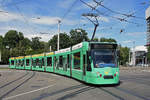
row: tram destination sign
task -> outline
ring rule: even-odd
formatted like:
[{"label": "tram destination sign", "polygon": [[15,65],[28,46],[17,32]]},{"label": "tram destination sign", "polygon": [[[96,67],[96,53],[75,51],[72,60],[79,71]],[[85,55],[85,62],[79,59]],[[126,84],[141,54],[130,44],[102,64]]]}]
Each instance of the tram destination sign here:
[{"label": "tram destination sign", "polygon": [[117,45],[118,44],[91,44],[91,49],[116,49]]}]

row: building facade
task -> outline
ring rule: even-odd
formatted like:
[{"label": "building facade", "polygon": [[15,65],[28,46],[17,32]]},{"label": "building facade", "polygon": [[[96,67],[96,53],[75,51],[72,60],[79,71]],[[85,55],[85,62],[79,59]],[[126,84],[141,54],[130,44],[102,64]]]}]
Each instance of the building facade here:
[{"label": "building facade", "polygon": [[150,7],[148,7],[146,11],[146,15],[147,27],[147,46],[150,46]]},{"label": "building facade", "polygon": [[129,59],[129,65],[134,66],[145,66],[147,63],[147,56],[146,58],[147,51],[147,47],[143,46],[136,46],[136,47],[131,49],[130,52],[129,56],[130,54]]}]

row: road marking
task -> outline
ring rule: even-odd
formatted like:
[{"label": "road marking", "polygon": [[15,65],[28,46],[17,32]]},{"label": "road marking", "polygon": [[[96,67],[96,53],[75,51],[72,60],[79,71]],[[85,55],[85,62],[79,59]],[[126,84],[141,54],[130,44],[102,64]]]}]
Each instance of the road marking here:
[{"label": "road marking", "polygon": [[20,96],[31,93],[35,92],[46,89],[55,85],[49,85],[49,86],[38,89],[31,91],[23,93],[16,95],[5,98],[2,100],[7,100]]}]

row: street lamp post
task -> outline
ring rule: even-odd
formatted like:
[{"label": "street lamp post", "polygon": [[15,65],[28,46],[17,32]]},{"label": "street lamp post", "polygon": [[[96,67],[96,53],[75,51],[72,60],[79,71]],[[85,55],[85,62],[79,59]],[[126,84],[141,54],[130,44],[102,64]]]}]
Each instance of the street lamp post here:
[{"label": "street lamp post", "polygon": [[60,35],[60,25],[61,21],[59,19],[58,21],[58,35],[57,48],[58,52],[59,50],[59,46],[60,38],[59,33]]},{"label": "street lamp post", "polygon": [[133,65],[134,67],[136,62],[134,61],[136,60],[135,57],[135,41],[133,41],[133,57],[132,55],[133,59]]}]

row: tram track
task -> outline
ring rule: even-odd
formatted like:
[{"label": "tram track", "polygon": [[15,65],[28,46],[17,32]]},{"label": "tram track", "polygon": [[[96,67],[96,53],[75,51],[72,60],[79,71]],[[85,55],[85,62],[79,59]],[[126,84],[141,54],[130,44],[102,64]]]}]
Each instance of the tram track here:
[{"label": "tram track", "polygon": [[18,78],[7,83],[1,86],[0,85],[0,89],[1,89],[17,81],[23,78],[29,74],[28,70],[27,72],[26,70],[26,74],[21,76],[21,77]]},{"label": "tram track", "polygon": [[146,98],[145,97],[138,94],[136,94],[136,93],[126,89],[118,87],[115,87],[115,89],[116,89],[123,92],[128,94],[131,95],[132,95],[139,98],[143,100],[148,100],[150,99]]},{"label": "tram track", "polygon": [[[113,88],[122,92],[129,95],[134,96],[142,100],[149,100],[149,99],[145,97],[135,93],[129,90],[123,88],[117,87],[113,87]],[[122,96],[120,96],[116,94],[115,93],[108,90],[104,88],[100,87],[99,89],[103,91],[116,98],[120,100],[127,100]]]},{"label": "tram track", "polygon": [[100,87],[99,89],[102,91],[103,91],[112,96],[120,100],[126,100],[124,98],[118,95],[116,95],[116,94],[105,89]]},{"label": "tram track", "polygon": [[[135,83],[146,85],[150,86],[150,84],[147,84],[150,82],[146,83],[146,81],[145,83],[146,79],[136,78],[120,78],[121,81],[125,81],[134,82],[134,83],[137,82]],[[139,80],[143,80],[144,81],[139,81]]]},{"label": "tram track", "polygon": [[[35,72],[32,72],[32,75],[26,79],[25,79],[20,83],[17,85],[16,84],[14,88],[13,86],[13,88],[9,90],[1,96],[0,95],[0,100],[6,100],[4,98],[12,92],[27,82],[35,76]],[[25,76],[29,75],[29,73],[26,73],[23,78],[23,75],[22,78],[21,78],[18,80],[25,78]],[[17,81],[17,80],[16,79],[16,81]],[[11,84],[11,83],[10,82],[10,84]],[[8,86],[8,85],[7,84],[7,86]]]}]

